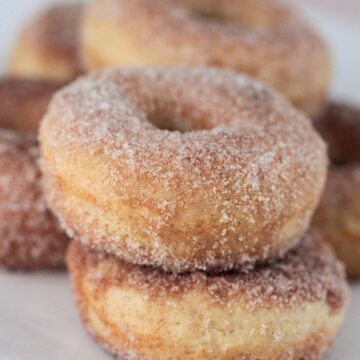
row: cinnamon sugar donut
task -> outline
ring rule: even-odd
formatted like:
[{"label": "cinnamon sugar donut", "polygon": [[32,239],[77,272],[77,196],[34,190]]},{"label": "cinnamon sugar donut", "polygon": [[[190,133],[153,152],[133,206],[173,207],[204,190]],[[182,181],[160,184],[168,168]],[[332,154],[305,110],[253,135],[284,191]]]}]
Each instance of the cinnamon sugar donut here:
[{"label": "cinnamon sugar donut", "polygon": [[330,103],[322,116],[316,123],[318,129],[328,143],[330,155],[334,161],[341,162],[343,164],[334,164],[330,170],[325,192],[313,220],[313,225],[333,246],[337,255],[346,265],[347,272],[350,277],[360,277],[360,161],[360,109],[353,106],[337,103]]},{"label": "cinnamon sugar donut", "polygon": [[112,69],[85,77],[56,94],[42,123],[40,134],[44,182],[49,204],[71,236],[99,250],[104,250],[136,264],[159,266],[174,273],[198,269],[212,271],[236,268],[279,255],[293,246],[306,229],[323,189],[327,165],[326,148],[308,120],[293,108],[280,96],[259,82],[232,72],[213,69],[191,69],[183,67],[165,68],[134,68]]},{"label": "cinnamon sugar donut", "polygon": [[347,301],[348,291],[342,265],[336,260],[328,245],[313,234],[308,234],[297,248],[288,253],[285,258],[271,265],[256,268],[249,272],[237,272],[214,275],[198,272],[181,275],[164,273],[159,270],[126,263],[114,257],[86,249],[78,242],[71,243],[67,258],[70,275],[79,311],[86,326],[95,339],[121,359],[152,360],[172,359],[221,360],[233,359],[250,360],[260,359],[275,360],[320,360],[332,343],[342,322]]},{"label": "cinnamon sugar donut", "polygon": [[82,5],[78,4],[73,4],[69,5],[54,5],[41,14],[23,30],[16,45],[10,64],[9,70],[12,75],[36,78],[44,78],[67,81],[71,80],[81,73],[81,67],[78,50],[78,38],[80,19],[82,12]]},{"label": "cinnamon sugar donut", "polygon": [[41,268],[52,268],[64,265],[64,255],[68,242],[68,238],[61,229],[57,221],[49,211],[44,198],[41,183],[41,176],[38,164],[39,151],[36,139],[31,136],[17,134],[14,132],[1,129],[0,134],[0,255],[0,266],[11,269],[31,270]]},{"label": "cinnamon sugar donut", "polygon": [[300,16],[290,9],[273,0],[200,0],[92,0],[85,11],[82,33],[82,51],[86,66],[91,69],[117,65],[167,65],[180,64],[225,67],[254,76],[268,83],[290,100],[298,107],[310,115],[316,114],[322,105],[328,89],[331,70],[330,56],[324,43]]},{"label": "cinnamon sugar donut", "polygon": [[49,102],[54,92],[60,89],[64,84],[60,82],[56,82],[44,80],[33,80],[18,78],[5,77],[0,79],[0,127],[28,133],[37,133],[40,121],[47,108]]},{"label": "cinnamon sugar donut", "polygon": [[[5,78],[0,80],[0,266],[12,269],[34,269],[64,265],[64,256],[68,239],[53,216],[47,208],[41,185],[41,176],[38,164],[39,152],[35,134],[21,134],[21,132],[36,133],[41,118],[53,93],[58,89],[61,85],[47,82]],[[3,128],[11,128],[19,131],[7,130]]]}]

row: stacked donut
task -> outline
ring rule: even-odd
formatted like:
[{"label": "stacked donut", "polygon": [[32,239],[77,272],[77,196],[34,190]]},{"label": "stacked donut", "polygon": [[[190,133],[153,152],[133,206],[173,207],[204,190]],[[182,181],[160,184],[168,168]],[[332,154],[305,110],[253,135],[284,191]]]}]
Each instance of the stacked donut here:
[{"label": "stacked donut", "polygon": [[0,235],[0,266],[12,270],[33,270],[63,267],[65,263],[65,254],[69,239],[62,230],[57,220],[47,207],[42,188],[42,183],[39,165],[39,152],[37,134],[40,121],[54,92],[60,89],[63,85],[81,72],[78,50],[78,34],[80,17],[82,6],[78,5],[55,6],[42,14],[24,29],[15,48],[9,67],[10,77],[0,78]]},{"label": "stacked donut", "polygon": [[[320,359],[331,345],[343,320],[348,291],[343,268],[320,236],[308,228],[323,191],[327,172],[326,147],[309,120],[292,105],[313,117],[318,117],[325,100],[330,79],[331,62],[325,45],[313,30],[293,11],[270,0],[91,0],[88,5],[51,9],[29,26],[22,35],[11,63],[11,73],[69,81],[85,70],[96,70],[108,66],[124,67],[94,72],[58,91],[51,102],[40,128],[41,165],[44,189],[49,206],[73,241],[68,252],[68,266],[80,313],[89,330],[98,341],[122,359],[164,360],[169,359],[258,359],[281,360]],[[272,89],[242,72],[268,83],[290,101],[292,106]]]},{"label": "stacked donut", "polygon": [[111,69],[83,77],[56,94],[41,125],[40,135],[44,184],[49,204],[73,240],[68,255],[68,264],[79,309],[84,321],[95,338],[121,358],[155,359],[319,359],[332,343],[342,321],[347,297],[347,289],[343,269],[327,245],[313,232],[305,233],[324,186],[327,162],[326,147],[313,128],[309,120],[273,91],[258,81],[227,71],[208,68],[160,67]]},{"label": "stacked donut", "polygon": [[333,246],[338,256],[346,265],[348,275],[353,278],[360,278],[360,168],[359,164],[360,158],[360,109],[344,103],[330,103],[315,123],[318,130],[328,144],[330,156],[333,163],[330,169],[325,192],[318,209],[313,220],[313,225]]},{"label": "stacked donut", "polygon": [[42,116],[53,93],[63,85],[51,82],[10,78],[2,78],[0,82],[0,199],[0,266],[9,269],[16,269],[29,270],[64,266],[66,248],[69,241],[67,237],[61,229],[57,221],[47,208],[41,184],[41,176],[38,163],[39,159],[39,151],[36,136],[38,125]]}]

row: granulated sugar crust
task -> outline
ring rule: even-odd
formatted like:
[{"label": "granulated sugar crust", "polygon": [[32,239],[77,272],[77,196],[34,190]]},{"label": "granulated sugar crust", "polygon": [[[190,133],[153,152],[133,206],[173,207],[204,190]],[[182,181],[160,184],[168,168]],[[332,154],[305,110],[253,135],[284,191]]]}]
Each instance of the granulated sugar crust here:
[{"label": "granulated sugar crust", "polygon": [[[83,78],[61,91],[56,95],[44,120],[41,133],[44,177],[49,204],[58,216],[69,235],[135,263],[161,266],[176,271],[195,269],[229,269],[284,252],[295,243],[307,227],[324,185],[327,163],[325,146],[307,119],[266,86],[247,77],[226,70],[175,68],[129,68],[109,70]],[[67,202],[69,195],[91,204],[91,209],[84,210],[81,205]],[[125,203],[129,210],[115,208]],[[100,163],[102,171],[94,170]]]},{"label": "granulated sugar crust", "polygon": [[[85,247],[76,242],[72,244],[70,259],[73,263],[74,268],[83,273],[91,272],[91,281],[96,283],[99,291],[104,291],[109,287],[132,287],[147,296],[166,302],[169,297],[180,297],[193,290],[208,293],[212,302],[225,305],[229,302],[241,298],[244,302],[247,310],[251,311],[261,308],[281,307],[285,308],[297,306],[304,303],[321,301],[326,303],[332,311],[336,311],[344,306],[348,293],[343,265],[336,259],[330,247],[314,231],[306,234],[299,245],[288,253],[281,259],[266,265],[260,265],[249,271],[228,272],[212,275],[201,272],[197,272],[186,274],[170,274],[154,268],[134,265],[120,260],[113,256],[98,252]],[[90,269],[97,269],[96,273]]]}]

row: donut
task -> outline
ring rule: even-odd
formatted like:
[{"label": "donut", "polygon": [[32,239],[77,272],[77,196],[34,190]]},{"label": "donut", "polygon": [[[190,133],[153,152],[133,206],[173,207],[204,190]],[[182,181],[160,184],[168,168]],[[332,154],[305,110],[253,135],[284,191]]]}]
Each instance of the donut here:
[{"label": "donut", "polygon": [[354,106],[338,103],[330,103],[325,110],[323,115],[316,123],[317,128],[329,145],[329,153],[333,160],[324,194],[313,220],[312,226],[324,236],[333,246],[337,255],[345,264],[349,278],[360,278],[360,161],[360,109]]},{"label": "donut", "polygon": [[315,121],[315,126],[329,146],[329,154],[333,162],[338,163],[360,162],[360,108],[343,102],[330,102],[325,106],[321,115]]},{"label": "donut", "polygon": [[57,221],[47,208],[41,185],[41,176],[38,164],[39,151],[36,139],[29,135],[21,135],[12,131],[1,129],[0,134],[0,244],[0,267],[15,270],[31,270],[43,268],[56,268],[64,265],[65,252],[69,240],[60,227]]},{"label": "donut", "polygon": [[350,164],[331,168],[323,197],[313,219],[313,227],[319,231],[333,246],[337,255],[346,265],[347,272],[350,278],[355,278],[360,277],[360,168],[359,164]]},{"label": "donut", "polygon": [[31,270],[43,268],[52,268],[64,266],[65,252],[69,240],[61,229],[57,220],[47,208],[41,185],[41,175],[39,165],[39,149],[36,137],[36,130],[42,115],[46,110],[46,106],[53,92],[60,86],[46,82],[4,78],[0,80],[0,240],[0,267],[15,270]]},{"label": "donut", "polygon": [[46,110],[51,98],[55,91],[59,90],[65,83],[45,80],[34,80],[11,77],[0,78],[0,127],[10,129],[24,133],[36,133],[41,119]]},{"label": "donut", "polygon": [[78,4],[68,4],[64,5],[54,5],[39,15],[34,21],[27,25],[21,33],[15,47],[9,66],[9,74],[24,77],[41,78],[65,81],[71,80],[81,73],[82,70],[78,48],[79,27],[82,13],[82,5]]},{"label": "donut", "polygon": [[208,68],[164,67],[109,69],[80,79],[56,94],[41,125],[40,138],[45,190],[50,207],[58,217],[70,236],[101,251],[106,251],[136,264],[157,266],[174,273],[198,270],[213,271],[235,269],[278,255],[293,247],[309,225],[310,219],[322,193],[327,171],[326,147],[309,120],[268,87],[246,76],[227,71]]},{"label": "donut", "polygon": [[81,50],[85,67],[89,69],[97,69],[110,66],[137,65],[173,65],[177,64],[224,67],[256,77],[269,84],[286,97],[297,107],[312,116],[318,113],[324,102],[329,85],[331,74],[331,60],[326,45],[306,22],[291,9],[273,0],[223,0],[92,0],[85,10],[81,35]]},{"label": "donut", "polygon": [[342,265],[335,258],[329,246],[314,234],[307,234],[297,248],[288,253],[285,258],[270,265],[260,266],[249,272],[244,271],[212,275],[200,272],[179,275],[161,272],[157,269],[130,264],[108,255],[93,251],[77,242],[70,244],[67,261],[76,302],[83,321],[94,338],[120,359],[153,360],[173,359],[220,360],[232,359],[251,360],[259,359],[276,360],[318,360],[329,350],[342,322],[347,301],[348,291]]}]

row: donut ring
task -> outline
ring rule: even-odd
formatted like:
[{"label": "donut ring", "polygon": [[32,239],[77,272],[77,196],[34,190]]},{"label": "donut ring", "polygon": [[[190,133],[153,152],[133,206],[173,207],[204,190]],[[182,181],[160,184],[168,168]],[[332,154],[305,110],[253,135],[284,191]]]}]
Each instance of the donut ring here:
[{"label": "donut ring", "polygon": [[82,12],[82,5],[78,4],[70,5],[54,5],[41,14],[21,32],[9,65],[9,74],[23,77],[40,78],[65,81],[70,81],[82,72],[78,50],[78,38],[80,19]]},{"label": "donut ring", "polygon": [[49,205],[70,235],[98,249],[112,253],[130,262],[145,265],[154,265],[173,272],[182,272],[197,269],[213,271],[237,268],[281,254],[293,246],[307,228],[324,186],[327,164],[326,148],[309,121],[270,89],[254,80],[227,70],[171,68],[144,68],[112,69],[83,78],[56,94],[42,123],[40,134],[44,180]]},{"label": "donut ring", "polygon": [[323,105],[329,86],[331,70],[331,62],[326,46],[314,31],[293,11],[275,1],[263,0],[224,0],[179,0],[175,1],[153,0],[92,0],[85,10],[82,32],[82,51],[86,68],[97,69],[109,66],[134,65],[166,65],[183,64],[193,66],[207,65],[230,68],[236,71],[245,73],[262,80],[269,84],[309,115],[316,115]]},{"label": "donut ring", "polygon": [[70,275],[79,311],[84,322],[94,338],[121,359],[152,360],[175,359],[218,360],[237,359],[246,360],[263,359],[274,360],[285,359],[289,360],[320,359],[331,345],[342,322],[347,301],[348,291],[342,265],[335,258],[328,245],[313,234],[308,234],[297,248],[286,255],[283,260],[268,266],[256,268],[250,272],[231,273],[214,276],[199,272],[182,275],[163,273],[156,269],[146,268],[124,262],[110,255],[103,255],[85,248],[77,241],[70,245],[67,258]]},{"label": "donut ring", "polygon": [[338,257],[345,263],[348,275],[353,278],[360,278],[360,162],[360,109],[348,105],[332,102],[324,112],[324,116],[315,123],[321,134],[329,144],[329,152],[333,160],[345,162],[341,165],[333,165],[330,170],[324,194],[313,220],[312,226],[318,230],[333,246]]},{"label": "donut ring", "polygon": [[43,80],[38,81],[18,78],[7,78],[0,79],[0,127],[15,130],[24,133],[37,133],[40,121],[43,115],[46,111],[48,105],[53,94],[63,86],[63,83]]},{"label": "donut ring", "polygon": [[[35,135],[28,135],[14,132],[10,130],[0,129],[0,266],[10,269],[32,270],[42,268],[52,268],[64,265],[65,250],[69,240],[60,227],[58,222],[48,210],[43,195],[40,170],[38,165],[39,151]],[[42,82],[32,82],[27,80],[3,79],[0,83],[0,126],[8,126],[24,132],[35,132],[42,114],[46,110],[45,106],[51,95],[59,85]]]}]

